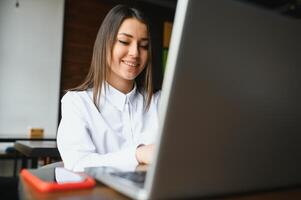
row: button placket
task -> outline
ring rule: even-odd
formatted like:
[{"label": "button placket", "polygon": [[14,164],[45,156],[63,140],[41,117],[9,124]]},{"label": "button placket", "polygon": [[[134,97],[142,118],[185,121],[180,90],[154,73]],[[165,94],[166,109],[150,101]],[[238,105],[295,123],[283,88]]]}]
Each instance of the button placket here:
[{"label": "button placket", "polygon": [[133,133],[132,126],[131,113],[130,104],[128,100],[128,97],[126,100],[125,109],[125,113],[126,125],[125,123],[126,129],[126,133],[129,139],[130,137],[132,141],[133,139]]}]

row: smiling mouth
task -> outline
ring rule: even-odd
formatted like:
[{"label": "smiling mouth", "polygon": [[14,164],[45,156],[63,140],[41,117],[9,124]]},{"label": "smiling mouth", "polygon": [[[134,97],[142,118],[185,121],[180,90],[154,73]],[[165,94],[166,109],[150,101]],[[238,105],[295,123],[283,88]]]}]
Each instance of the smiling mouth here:
[{"label": "smiling mouth", "polygon": [[123,63],[131,67],[136,67],[140,64],[136,62],[135,62],[123,61]]}]

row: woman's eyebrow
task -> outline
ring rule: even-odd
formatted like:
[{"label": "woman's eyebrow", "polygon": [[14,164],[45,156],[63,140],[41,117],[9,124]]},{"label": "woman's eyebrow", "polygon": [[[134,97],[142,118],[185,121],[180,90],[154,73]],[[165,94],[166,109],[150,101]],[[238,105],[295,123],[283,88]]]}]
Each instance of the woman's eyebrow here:
[{"label": "woman's eyebrow", "polygon": [[133,36],[127,33],[120,32],[122,33],[118,33],[118,35],[124,35],[128,37],[133,38]]},{"label": "woman's eyebrow", "polygon": [[[122,33],[118,33],[118,35],[122,35],[132,38],[134,37],[130,34],[121,32]],[[146,38],[141,38],[141,40],[149,41],[148,40],[150,39]]]}]

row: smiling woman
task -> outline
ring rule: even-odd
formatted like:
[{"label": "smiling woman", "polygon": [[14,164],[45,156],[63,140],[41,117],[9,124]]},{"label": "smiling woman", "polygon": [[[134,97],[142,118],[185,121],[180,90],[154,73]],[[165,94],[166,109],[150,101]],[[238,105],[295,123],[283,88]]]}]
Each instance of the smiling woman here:
[{"label": "smiling woman", "polygon": [[75,171],[82,171],[85,167],[100,166],[128,167],[133,168],[142,163],[147,164],[151,163],[154,149],[153,143],[156,136],[158,125],[158,103],[160,92],[153,94],[151,54],[151,40],[149,26],[146,19],[139,10],[123,5],[117,5],[106,16],[98,32],[94,47],[90,70],[84,82],[79,86],[69,91],[62,99],[62,118],[59,126],[57,138],[58,146],[65,167]]}]

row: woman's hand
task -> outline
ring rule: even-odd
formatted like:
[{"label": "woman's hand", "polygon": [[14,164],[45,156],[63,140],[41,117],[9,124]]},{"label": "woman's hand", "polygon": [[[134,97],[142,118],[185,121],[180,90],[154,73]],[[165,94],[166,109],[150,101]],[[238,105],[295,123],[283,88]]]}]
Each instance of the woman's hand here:
[{"label": "woman's hand", "polygon": [[149,144],[151,145],[143,145],[139,146],[136,150],[136,158],[139,164],[151,164],[152,162],[154,152],[155,148],[155,145],[153,144]]}]

